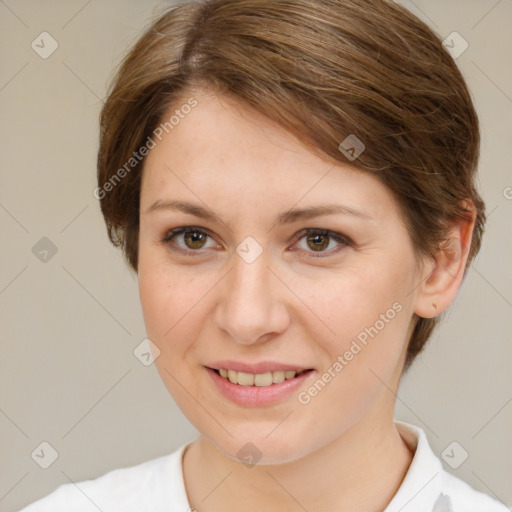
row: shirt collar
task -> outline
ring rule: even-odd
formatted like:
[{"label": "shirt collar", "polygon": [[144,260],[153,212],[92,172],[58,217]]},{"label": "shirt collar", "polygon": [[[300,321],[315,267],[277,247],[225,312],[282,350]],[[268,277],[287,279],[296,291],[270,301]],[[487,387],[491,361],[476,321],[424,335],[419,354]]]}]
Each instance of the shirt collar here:
[{"label": "shirt collar", "polygon": [[[424,431],[417,427],[403,422],[395,421],[396,428],[404,441],[414,454],[412,462],[399,489],[384,511],[385,512],[433,512],[439,509],[440,504],[439,498],[442,506],[442,474],[444,470],[439,460],[430,447]],[[451,509],[447,503],[447,507],[443,507],[447,512]]]}]

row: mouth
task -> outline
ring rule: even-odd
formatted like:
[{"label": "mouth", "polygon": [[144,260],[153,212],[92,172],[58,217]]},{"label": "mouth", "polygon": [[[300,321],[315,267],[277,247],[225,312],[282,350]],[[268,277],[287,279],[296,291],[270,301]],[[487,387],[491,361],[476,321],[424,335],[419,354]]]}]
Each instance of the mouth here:
[{"label": "mouth", "polygon": [[210,377],[215,389],[225,398],[238,405],[246,407],[271,406],[285,400],[290,400],[304,386],[313,379],[317,370],[302,366],[276,361],[245,362],[232,360],[221,360],[212,362],[204,368]]},{"label": "mouth", "polygon": [[250,373],[224,368],[214,369],[216,368],[209,368],[222,378],[234,384],[242,386],[267,387],[280,384],[289,380],[295,379],[304,374],[313,371],[312,369],[298,370],[282,370],[270,371],[262,373]]},{"label": "mouth", "polygon": [[215,389],[228,400],[240,406],[249,407],[271,406],[285,400],[291,400],[301,387],[305,386],[315,372],[313,369],[281,370],[274,370],[261,373],[252,373],[223,368],[217,368],[205,367],[213,382]]}]

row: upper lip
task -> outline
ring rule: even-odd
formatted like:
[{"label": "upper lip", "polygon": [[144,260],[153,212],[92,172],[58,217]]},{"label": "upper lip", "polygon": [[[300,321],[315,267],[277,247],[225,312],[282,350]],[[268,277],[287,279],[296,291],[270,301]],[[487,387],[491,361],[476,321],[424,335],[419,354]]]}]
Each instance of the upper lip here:
[{"label": "upper lip", "polygon": [[298,372],[310,369],[309,368],[298,365],[273,361],[263,361],[255,363],[247,363],[239,361],[225,360],[213,362],[205,366],[214,369],[225,369],[254,374],[259,374],[276,371],[294,371]]}]

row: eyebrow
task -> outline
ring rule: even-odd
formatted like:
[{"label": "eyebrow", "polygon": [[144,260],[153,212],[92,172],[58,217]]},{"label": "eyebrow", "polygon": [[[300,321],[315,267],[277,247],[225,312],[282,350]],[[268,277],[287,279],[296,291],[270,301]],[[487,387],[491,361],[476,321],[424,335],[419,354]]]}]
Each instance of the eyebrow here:
[{"label": "eyebrow", "polygon": [[[274,224],[281,225],[288,224],[321,216],[336,214],[351,215],[366,220],[375,220],[372,216],[366,212],[343,205],[337,204],[327,204],[291,210],[281,213],[276,219]],[[206,220],[225,224],[223,220],[213,211],[200,205],[184,201],[170,200],[156,200],[144,213],[148,214],[160,210],[177,210]]]}]

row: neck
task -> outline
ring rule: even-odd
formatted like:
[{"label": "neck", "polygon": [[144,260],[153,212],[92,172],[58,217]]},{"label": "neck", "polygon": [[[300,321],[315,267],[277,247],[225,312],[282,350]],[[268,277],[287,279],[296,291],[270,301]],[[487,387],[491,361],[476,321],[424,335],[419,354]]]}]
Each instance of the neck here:
[{"label": "neck", "polygon": [[371,416],[365,418],[332,442],[298,460],[284,464],[247,467],[243,464],[223,455],[210,441],[202,436],[187,449],[184,458],[184,477],[190,505],[199,512],[209,512],[217,509],[226,512],[243,510],[248,512],[264,510],[270,511],[297,510],[326,510],[370,512],[382,511],[397,491],[411,463],[412,454],[400,436],[390,416],[385,429],[382,425],[382,416],[378,421]]}]

